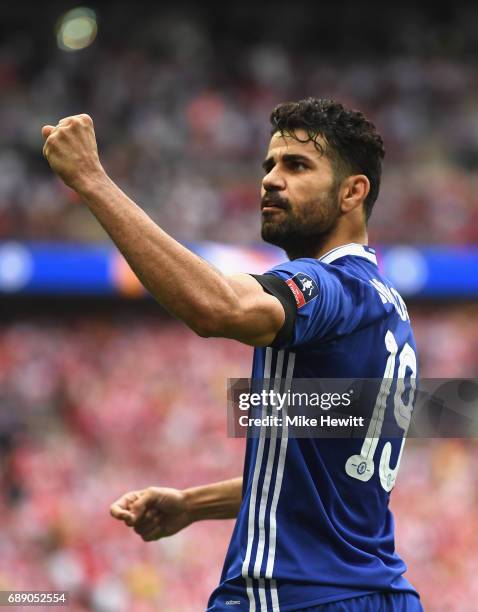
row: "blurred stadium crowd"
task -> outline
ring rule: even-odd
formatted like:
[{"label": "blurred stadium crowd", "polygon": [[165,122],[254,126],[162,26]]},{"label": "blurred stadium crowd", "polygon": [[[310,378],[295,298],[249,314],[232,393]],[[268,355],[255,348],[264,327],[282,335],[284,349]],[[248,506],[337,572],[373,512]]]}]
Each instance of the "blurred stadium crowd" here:
[{"label": "blurred stadium crowd", "polygon": [[[122,612],[191,612],[201,609],[218,579],[233,522],[200,523],[161,543],[144,544],[138,536],[108,516],[109,504],[127,490],[154,485],[184,487],[236,476],[242,472],[244,441],[226,438],[225,378],[249,376],[251,350],[232,341],[200,339],[176,323],[149,317],[136,318],[133,313],[117,318],[69,316],[60,321],[21,320],[0,330],[0,458],[0,510],[4,521],[0,541],[0,588],[69,589],[73,611]],[[473,440],[409,440],[392,503],[397,524],[397,545],[410,567],[409,576],[422,594],[426,610],[472,612],[478,594],[478,585],[474,577],[478,561],[476,504],[478,500],[477,447]],[[449,318],[444,312],[412,311],[422,362],[422,376],[460,376],[478,376],[478,330],[468,322],[478,314],[476,307],[466,313],[454,307]],[[433,351],[436,342],[445,343],[447,351]]]},{"label": "blurred stadium crowd", "polygon": [[475,64],[442,55],[373,56],[349,63],[321,51],[289,50],[269,40],[251,42],[245,37],[221,44],[211,37],[201,20],[155,16],[149,28],[142,21],[141,44],[126,47],[117,31],[115,39],[99,38],[92,47],[77,55],[52,49],[40,54],[34,40],[20,35],[7,37],[0,45],[0,122],[0,238],[95,240],[105,239],[99,225],[75,203],[76,197],[54,177],[41,157],[40,127],[44,123],[55,123],[63,116],[87,111],[94,118],[104,167],[164,228],[180,240],[257,241],[258,235],[258,188],[261,175],[260,165],[268,139],[270,110],[279,102],[311,95],[332,97],[364,111],[377,125],[383,135],[387,151],[382,192],[371,222],[372,242],[443,243],[470,243],[478,241],[478,208],[476,204],[478,153],[478,89]]},{"label": "blurred stadium crowd", "polygon": [[[79,53],[65,53],[54,46],[53,24],[64,8],[61,2],[38,3],[27,11],[22,3],[3,3],[0,15],[0,239],[96,241],[106,239],[100,227],[50,171],[41,156],[40,126],[70,114],[88,112],[94,118],[104,165],[113,178],[167,230],[180,240],[256,243],[259,239],[258,203],[261,162],[269,135],[268,116],[274,104],[308,95],[334,97],[367,113],[382,132],[387,149],[383,187],[370,223],[370,243],[471,244],[478,243],[478,85],[475,59],[478,49],[477,10],[472,7],[452,15],[435,6],[432,17],[416,7],[391,6],[378,18],[368,3],[316,5],[297,0],[292,10],[255,2],[255,21],[246,2],[216,4],[214,13],[201,4],[166,14],[163,6],[97,3],[100,35],[92,46]],[[249,376],[251,350],[232,342],[200,339],[160,314],[147,316],[133,308],[117,317],[88,313],[46,318],[32,308],[26,316],[2,317],[0,329],[0,588],[70,590],[72,612],[197,612],[218,580],[233,522],[202,523],[158,544],[148,544],[109,517],[108,506],[124,491],[154,484],[183,487],[240,475],[245,441],[226,438],[225,378]],[[478,598],[477,444],[471,440],[409,440],[392,500],[397,526],[397,545],[410,567],[409,576],[422,595],[426,612],[474,612]],[[478,377],[478,306],[474,304],[410,304],[423,377]]]}]

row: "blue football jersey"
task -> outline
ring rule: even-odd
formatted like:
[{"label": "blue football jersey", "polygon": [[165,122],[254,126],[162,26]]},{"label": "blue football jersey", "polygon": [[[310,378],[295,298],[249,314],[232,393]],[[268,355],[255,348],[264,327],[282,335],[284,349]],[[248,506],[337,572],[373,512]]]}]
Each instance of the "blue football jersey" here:
[{"label": "blue football jersey", "polygon": [[[269,612],[300,610],[306,607],[383,591],[418,593],[403,576],[407,567],[395,551],[393,516],[389,509],[389,498],[396,479],[413,405],[413,383],[417,377],[416,348],[406,306],[390,282],[380,274],[373,249],[357,244],[349,244],[333,250],[319,259],[302,258],[279,265],[267,272],[285,281],[295,298],[296,312],[293,335],[283,346],[258,348],[254,352],[252,379],[285,380],[286,387],[295,378],[374,378],[382,381],[375,405],[370,406],[370,424],[365,438],[291,438],[284,425],[272,434],[264,425],[257,436],[248,438],[243,479],[243,498],[219,585],[210,598],[207,610],[242,610]],[[385,410],[390,411],[398,433],[391,438],[379,437]],[[411,391],[402,398],[405,380],[411,381]]]}]

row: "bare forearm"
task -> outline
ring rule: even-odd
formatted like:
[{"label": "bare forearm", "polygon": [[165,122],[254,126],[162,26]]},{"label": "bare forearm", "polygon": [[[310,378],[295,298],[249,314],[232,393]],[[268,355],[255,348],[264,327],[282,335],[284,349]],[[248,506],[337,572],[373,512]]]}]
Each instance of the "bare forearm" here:
[{"label": "bare forearm", "polygon": [[237,478],[212,484],[191,488],[184,491],[187,507],[193,521],[213,519],[225,519],[236,518],[242,501],[242,477]]},{"label": "bare forearm", "polygon": [[237,297],[224,276],[205,261],[184,247],[156,225],[148,215],[138,206],[106,175],[101,175],[83,186],[79,192],[92,212],[115,243],[141,281],[159,303],[174,315],[200,333],[204,325],[207,333],[207,325],[214,312],[232,312],[237,306]]},{"label": "bare forearm", "polygon": [[262,285],[246,273],[227,278],[203,260],[181,245],[153,222],[106,174],[99,160],[93,121],[89,115],[81,114],[61,119],[57,125],[44,125],[41,133],[45,140],[43,153],[51,167],[62,180],[79,194],[123,254],[135,273],[160,304],[201,336],[220,336],[235,339],[254,346],[267,346],[275,339],[285,320],[284,309],[277,298],[263,291]]}]

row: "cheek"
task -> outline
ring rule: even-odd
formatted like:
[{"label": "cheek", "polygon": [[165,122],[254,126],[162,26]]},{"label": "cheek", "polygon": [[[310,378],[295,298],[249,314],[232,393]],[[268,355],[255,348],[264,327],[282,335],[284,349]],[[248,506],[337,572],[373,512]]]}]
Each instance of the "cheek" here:
[{"label": "cheek", "polygon": [[324,181],[320,181],[310,175],[305,174],[301,175],[293,176],[293,180],[289,180],[287,185],[290,193],[296,195],[294,196],[302,201],[317,199],[320,199],[325,189]]},{"label": "cheek", "polygon": [[301,198],[302,201],[306,201],[310,203],[315,202],[319,204],[329,201],[333,184],[331,181],[324,179],[319,180],[315,179],[303,180],[297,183],[296,188],[297,196]]},{"label": "cheek", "polygon": [[318,187],[316,181],[312,181],[297,177],[295,180],[289,182],[288,187],[289,196],[291,200],[299,205],[308,205],[309,203],[319,201],[321,198],[322,191],[320,187]]},{"label": "cheek", "polygon": [[328,218],[332,215],[335,208],[330,192],[326,188],[318,189],[316,184],[312,187],[309,186],[298,191],[292,201],[296,204],[295,208],[297,216],[312,221],[320,221]]}]

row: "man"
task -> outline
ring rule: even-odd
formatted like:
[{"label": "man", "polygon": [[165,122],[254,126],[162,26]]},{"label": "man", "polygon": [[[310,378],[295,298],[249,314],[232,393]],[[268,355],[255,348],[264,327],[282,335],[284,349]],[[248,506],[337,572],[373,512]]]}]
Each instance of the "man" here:
[{"label": "man", "polygon": [[[208,610],[290,611],[295,610],[422,611],[416,590],[402,577],[406,567],[394,550],[393,519],[387,505],[396,477],[411,413],[413,390],[403,399],[404,379],[414,382],[417,372],[415,345],[405,304],[393,287],[379,273],[374,251],[367,247],[367,222],[378,194],[384,150],[381,136],[362,114],[329,100],[311,98],[278,106],[271,114],[272,135],[265,161],[261,203],[263,239],[284,249],[290,260],[261,276],[242,274],[226,277],[167,235],[107,177],[99,161],[92,121],[86,114],[62,119],[57,126],[44,126],[44,153],[53,170],[81,196],[157,301],[201,336],[224,336],[254,346],[253,377],[291,385],[292,378],[377,378],[382,380],[375,406],[370,405],[370,426],[364,439],[297,439],[288,436],[286,427],[248,438],[243,478],[186,490],[154,488],[127,493],[111,506],[112,515],[130,526],[147,541],[172,535],[195,520],[238,517],[219,585],[209,600]],[[379,438],[386,411],[395,416],[397,435],[387,440]]]}]

